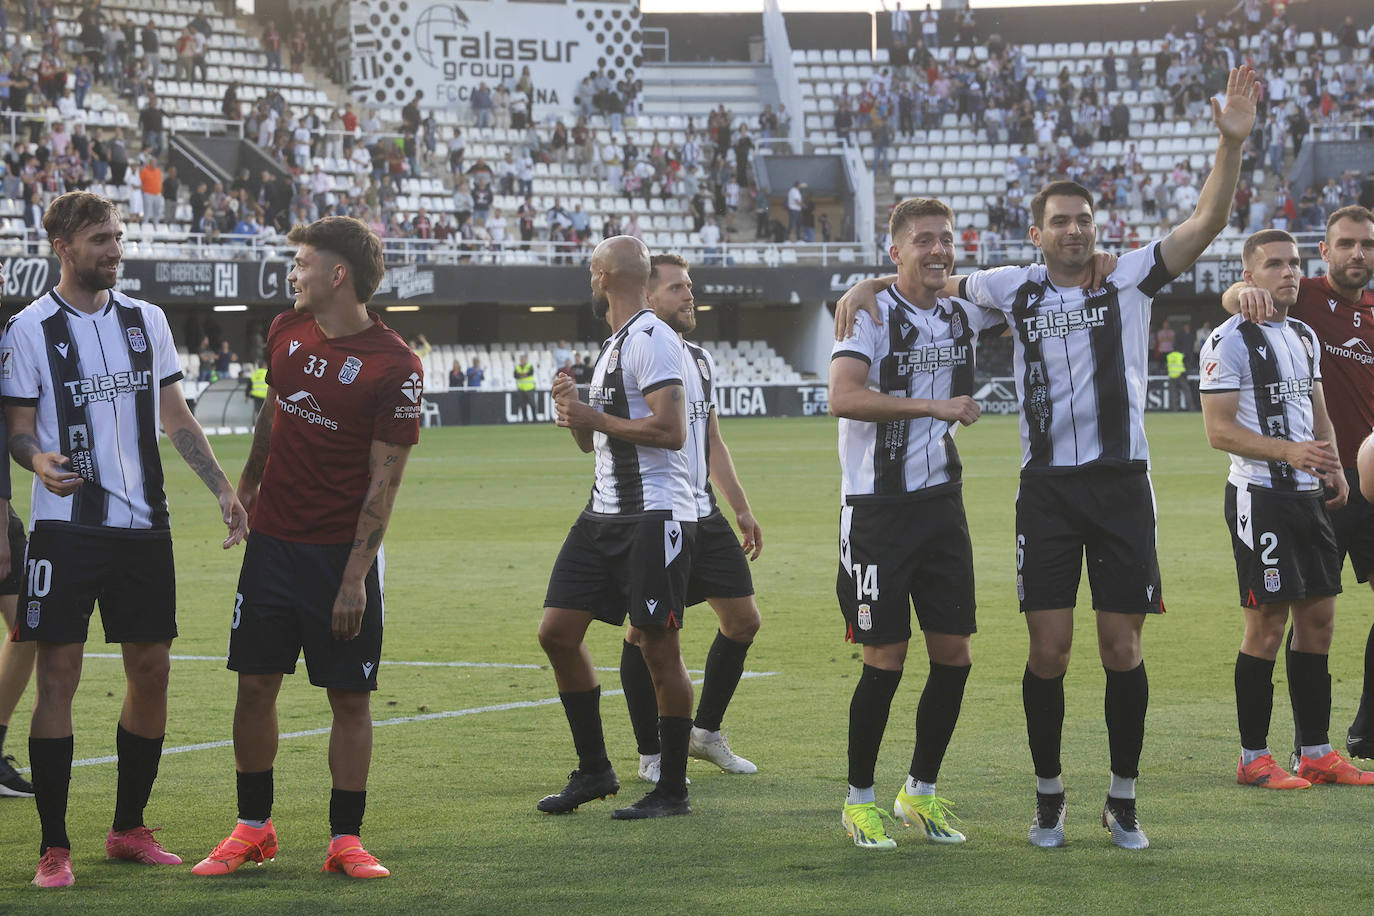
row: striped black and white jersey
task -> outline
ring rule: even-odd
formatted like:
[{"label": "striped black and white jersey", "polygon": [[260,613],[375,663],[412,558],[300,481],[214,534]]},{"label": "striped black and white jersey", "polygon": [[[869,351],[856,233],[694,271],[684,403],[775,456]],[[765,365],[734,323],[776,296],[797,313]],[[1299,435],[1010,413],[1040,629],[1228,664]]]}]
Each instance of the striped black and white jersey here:
[{"label": "striped black and white jersey", "polygon": [[1052,283],[1043,264],[995,268],[970,274],[961,285],[961,293],[974,303],[1004,311],[1013,329],[1015,370],[1025,471],[1064,471],[1088,465],[1147,465],[1149,456],[1144,427],[1151,306],[1153,298],[1173,277],[1161,259],[1158,241],[1123,255],[1102,289],[1089,292],[1077,287],[1063,290]]},{"label": "striped black and white jersey", "polygon": [[[1205,393],[1240,392],[1235,420],[1241,427],[1264,436],[1302,442],[1313,440],[1313,385],[1320,380],[1320,346],[1311,327],[1292,317],[1281,322],[1249,323],[1236,314],[1222,324],[1210,335],[1200,350],[1200,392]],[[1281,490],[1313,490],[1322,487],[1321,481],[1307,470],[1294,468],[1287,463],[1247,458],[1232,454],[1228,480],[1241,489],[1248,485]]]},{"label": "striped black and white jersey", "polygon": [[42,450],[65,455],[84,482],[71,497],[57,497],[34,476],[30,527],[39,520],[128,529],[168,529],[169,517],[158,445],[160,389],[182,379],[172,334],[161,308],[111,290],[108,305],[91,315],[67,305],[54,290],[31,303],[10,320],[1,343],[0,389],[6,403],[35,406],[37,439]]},{"label": "striped black and white jersey", "polygon": [[[868,363],[868,388],[891,396],[945,400],[962,395],[972,395],[977,337],[984,330],[1005,324],[1002,314],[956,298],[938,299],[933,309],[921,309],[907,302],[893,285],[876,296],[885,321],[880,327],[861,311],[853,336],[834,345],[831,359],[847,357]],[[839,454],[842,467],[842,496],[845,505],[922,497],[959,484],[962,466],[952,437],[958,424],[925,416],[917,419],[872,422],[841,418],[839,422]]]},{"label": "striped black and white jersey", "polygon": [[[670,512],[673,520],[694,522],[698,519],[687,451],[642,446],[594,432],[595,480],[585,513],[599,519],[635,519],[648,512]],[[607,339],[596,362],[588,392],[590,405],[611,415],[627,419],[639,419],[652,415],[644,397],[668,385],[684,385],[684,348],[678,334],[646,308],[635,314],[620,330]]]},{"label": "striped black and white jersey", "polygon": [[715,364],[708,351],[698,345],[684,340],[683,347],[685,395],[687,399],[688,441],[684,449],[688,455],[694,497],[698,519],[705,519],[716,510],[716,502],[709,480],[710,445],[709,440],[710,412],[716,408],[714,386]]}]

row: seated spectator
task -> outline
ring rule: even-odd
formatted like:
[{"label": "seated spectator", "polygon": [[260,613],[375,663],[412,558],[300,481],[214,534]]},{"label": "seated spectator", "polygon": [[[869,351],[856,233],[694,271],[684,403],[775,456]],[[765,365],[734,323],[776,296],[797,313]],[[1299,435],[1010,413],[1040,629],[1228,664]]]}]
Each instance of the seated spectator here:
[{"label": "seated spectator", "polygon": [[451,389],[464,387],[466,382],[466,374],[461,364],[460,360],[455,359],[452,364],[448,377],[448,387]]},{"label": "seated spectator", "polygon": [[482,386],[484,379],[485,373],[478,358],[474,357],[470,366],[466,372],[466,387],[471,388],[477,388]]}]

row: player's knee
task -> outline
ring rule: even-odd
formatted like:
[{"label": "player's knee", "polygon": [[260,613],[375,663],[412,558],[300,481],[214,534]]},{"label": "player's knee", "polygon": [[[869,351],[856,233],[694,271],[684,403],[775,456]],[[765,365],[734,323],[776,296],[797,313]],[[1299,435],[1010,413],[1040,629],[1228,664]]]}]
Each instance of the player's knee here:
[{"label": "player's knee", "polygon": [[168,688],[170,673],[170,659],[165,655],[159,656],[153,655],[140,658],[136,663],[126,666],[126,676],[131,687],[142,693],[156,693],[165,694]]},{"label": "player's knee", "polygon": [[268,710],[275,704],[280,682],[278,677],[240,676],[238,685],[237,704],[240,709],[255,710]]},{"label": "player's knee", "polygon": [[581,634],[574,633],[567,628],[558,625],[557,621],[546,620],[541,623],[538,633],[538,639],[541,647],[550,658],[578,651],[581,642]]},{"label": "player's knee", "polygon": [[1056,643],[1050,644],[1032,644],[1028,662],[1028,666],[1033,674],[1041,678],[1050,678],[1057,677],[1066,671],[1069,665],[1071,653],[1071,645]]},{"label": "player's knee", "polygon": [[1104,665],[1113,670],[1130,670],[1141,662],[1140,641],[1134,633],[1120,633],[1102,637],[1099,641],[1100,655]]},{"label": "player's knee", "polygon": [[743,599],[720,615],[720,631],[726,638],[736,642],[752,642],[761,627],[761,616],[752,599]]}]

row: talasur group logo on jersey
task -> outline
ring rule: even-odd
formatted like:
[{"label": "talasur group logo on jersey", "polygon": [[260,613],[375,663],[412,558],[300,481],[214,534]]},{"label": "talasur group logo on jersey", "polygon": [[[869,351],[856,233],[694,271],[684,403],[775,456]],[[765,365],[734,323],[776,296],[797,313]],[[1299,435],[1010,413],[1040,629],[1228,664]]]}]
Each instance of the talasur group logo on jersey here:
[{"label": "talasur group logo on jersey", "polygon": [[147,348],[147,343],[142,328],[136,327],[131,327],[127,329],[127,336],[129,344],[132,350],[139,353],[146,352]]},{"label": "talasur group logo on jersey", "polygon": [[969,348],[967,344],[956,346],[928,346],[905,352],[896,353],[899,377],[921,373],[932,373],[940,369],[962,366],[968,363]]},{"label": "talasur group logo on jersey", "polygon": [[1027,343],[1033,343],[1041,339],[1065,337],[1074,332],[1105,326],[1108,306],[1101,305],[1062,312],[1047,312],[1028,316],[1022,319]]},{"label": "talasur group logo on jersey", "polygon": [[112,374],[93,376],[63,383],[71,398],[73,407],[82,407],[91,402],[108,401],[125,394],[149,390],[151,386],[151,370],[117,372]]},{"label": "talasur group logo on jersey", "polygon": [[1288,379],[1283,379],[1278,382],[1265,385],[1269,398],[1269,402],[1273,404],[1309,398],[1313,389],[1313,380],[1309,377],[1299,377]]}]

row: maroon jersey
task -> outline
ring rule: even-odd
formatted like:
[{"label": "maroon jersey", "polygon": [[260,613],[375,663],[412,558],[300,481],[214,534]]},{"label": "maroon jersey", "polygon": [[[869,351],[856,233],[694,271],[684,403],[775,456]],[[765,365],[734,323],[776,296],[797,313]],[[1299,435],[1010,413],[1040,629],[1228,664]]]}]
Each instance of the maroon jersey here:
[{"label": "maroon jersey", "polygon": [[419,360],[398,334],[386,327],[375,313],[368,312],[375,324],[357,334],[328,339],[310,314],[293,311],[280,314],[271,325],[266,344],[269,384],[276,394],[270,448],[258,500],[250,521],[251,529],[280,539],[311,544],[338,544],[352,542],[370,478],[369,455],[374,439],[410,446],[418,442],[421,412],[422,370]]},{"label": "maroon jersey", "polygon": [[1326,406],[1334,428],[1343,465],[1348,468],[1355,468],[1358,447],[1374,428],[1374,293],[1364,289],[1356,305],[1345,301],[1332,289],[1326,277],[1302,279],[1296,304],[1289,311],[1290,316],[1305,322],[1313,329],[1322,345],[1321,370]]}]

